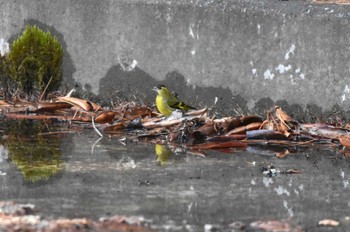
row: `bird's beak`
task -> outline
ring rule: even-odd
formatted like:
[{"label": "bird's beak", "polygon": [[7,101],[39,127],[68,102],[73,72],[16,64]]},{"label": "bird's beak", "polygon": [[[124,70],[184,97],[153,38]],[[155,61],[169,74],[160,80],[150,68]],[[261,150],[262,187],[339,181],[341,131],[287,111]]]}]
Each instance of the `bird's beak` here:
[{"label": "bird's beak", "polygon": [[159,89],[155,86],[153,89],[153,91],[158,92]]}]

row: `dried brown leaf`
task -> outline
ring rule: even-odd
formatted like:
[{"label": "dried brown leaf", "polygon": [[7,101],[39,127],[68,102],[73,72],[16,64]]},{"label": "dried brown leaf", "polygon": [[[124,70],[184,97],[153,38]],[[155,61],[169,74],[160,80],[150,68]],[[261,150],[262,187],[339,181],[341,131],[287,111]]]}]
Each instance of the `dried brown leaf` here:
[{"label": "dried brown leaf", "polygon": [[112,123],[117,113],[115,112],[110,111],[106,111],[104,112],[103,112],[96,117],[95,122],[98,123]]},{"label": "dried brown leaf", "polygon": [[262,123],[263,122],[254,122],[252,123],[251,123],[245,126],[241,126],[230,131],[225,135],[229,136],[227,135],[240,134],[247,132],[245,131],[255,130],[259,129]]},{"label": "dried brown leaf", "polygon": [[271,232],[302,232],[303,230],[299,227],[295,227],[290,224],[286,222],[274,220],[269,220],[263,221],[265,220],[259,220],[261,221],[257,221],[250,224],[250,227],[257,229],[263,230]]},{"label": "dried brown leaf", "polygon": [[341,135],[340,137],[339,135],[339,140],[341,144],[342,145],[348,148],[350,148],[350,135]]}]

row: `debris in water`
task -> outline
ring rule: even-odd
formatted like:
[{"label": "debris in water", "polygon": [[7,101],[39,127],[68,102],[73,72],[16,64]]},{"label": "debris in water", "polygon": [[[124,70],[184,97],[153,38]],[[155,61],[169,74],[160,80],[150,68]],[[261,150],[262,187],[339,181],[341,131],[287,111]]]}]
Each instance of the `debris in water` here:
[{"label": "debris in water", "polygon": [[325,226],[336,227],[340,225],[340,222],[332,219],[322,219],[324,220],[320,220],[318,223],[319,226]]},{"label": "debris in water", "polygon": [[6,231],[73,231],[113,231],[135,231],[144,232],[152,231],[151,227],[146,223],[144,218],[142,217],[113,216],[108,218],[102,218],[98,221],[94,221],[86,218],[64,219],[58,219],[48,220],[33,214],[34,205],[28,204],[17,204],[13,202],[0,202],[0,229]]},{"label": "debris in water", "polygon": [[276,176],[280,174],[301,174],[302,172],[298,170],[294,169],[289,169],[285,171],[281,171],[280,169],[276,168],[272,165],[268,165],[270,166],[264,167],[262,169],[262,173],[267,176],[272,177]]},{"label": "debris in water", "polygon": [[249,226],[254,229],[267,231],[276,232],[300,232],[304,231],[303,229],[298,226],[292,226],[290,223],[282,221],[272,220],[261,220],[259,221],[251,222]]},{"label": "debris in water", "polygon": [[272,165],[268,165],[270,166],[264,167],[262,169],[262,173],[265,175],[267,175],[271,177],[276,176],[281,172],[280,170],[276,168]]}]

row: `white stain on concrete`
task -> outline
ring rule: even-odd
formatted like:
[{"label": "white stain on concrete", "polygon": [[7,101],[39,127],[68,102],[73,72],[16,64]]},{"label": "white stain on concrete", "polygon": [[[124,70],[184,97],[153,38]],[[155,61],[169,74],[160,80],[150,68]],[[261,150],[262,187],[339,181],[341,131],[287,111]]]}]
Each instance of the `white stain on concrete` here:
[{"label": "white stain on concrete", "polygon": [[264,72],[264,79],[266,80],[271,79],[269,80],[273,80],[273,79],[275,75],[268,69]]},{"label": "white stain on concrete", "polygon": [[252,69],[252,73],[253,75],[257,74],[257,69]]},{"label": "white stain on concrete", "polygon": [[195,55],[196,51],[197,50],[192,49],[191,52],[192,55]]},{"label": "white stain on concrete", "polygon": [[285,55],[285,60],[288,60],[289,59],[291,54],[295,55],[294,54],[294,52],[296,48],[294,44],[293,43]]},{"label": "white stain on concrete", "polygon": [[251,180],[251,185],[256,185],[256,183],[254,179]]},{"label": "white stain on concrete", "polygon": [[350,93],[350,89],[348,85],[345,85],[342,96],[341,95],[341,100],[342,104],[347,98],[347,94],[348,96]]},{"label": "white stain on concrete", "polygon": [[297,84],[295,80],[294,81],[294,77],[295,76],[291,75],[289,77],[292,85],[296,85]]},{"label": "white stain on concrete", "polygon": [[263,177],[263,183],[265,187],[269,187],[271,183],[272,185],[274,183],[272,178],[267,177]]},{"label": "white stain on concrete", "polygon": [[1,56],[5,56],[8,52],[9,54],[9,43],[2,38],[0,40],[0,52]]},{"label": "white stain on concrete", "polygon": [[280,186],[277,187],[279,188],[274,188],[275,192],[279,195],[283,195],[284,194],[288,196],[290,196],[290,193],[287,189],[280,185]]},{"label": "white stain on concrete", "polygon": [[283,64],[279,64],[279,66],[274,69],[277,71],[279,71],[280,74],[284,73],[290,70],[291,70],[292,66],[290,64],[287,66],[281,65]]},{"label": "white stain on concrete", "polygon": [[257,25],[258,34],[260,34],[261,30],[261,26],[262,25],[258,24]]},{"label": "white stain on concrete", "polygon": [[299,74],[300,79],[304,80],[305,78],[305,73],[301,72],[301,68],[299,66],[296,70],[295,68],[295,73],[298,74]]},{"label": "white stain on concrete", "polygon": [[288,204],[289,203],[285,200],[283,200],[283,206],[287,209],[289,216],[289,217],[293,217],[294,216],[293,207],[289,207]]}]

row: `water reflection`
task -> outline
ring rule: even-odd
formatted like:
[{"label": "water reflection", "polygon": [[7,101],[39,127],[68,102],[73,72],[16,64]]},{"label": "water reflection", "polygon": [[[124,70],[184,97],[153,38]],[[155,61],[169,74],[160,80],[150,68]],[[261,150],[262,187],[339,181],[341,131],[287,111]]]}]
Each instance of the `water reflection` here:
[{"label": "water reflection", "polygon": [[160,164],[161,165],[165,165],[167,164],[169,159],[173,153],[170,147],[165,145],[157,144],[155,146],[155,151],[157,156],[157,160]]},{"label": "water reflection", "polygon": [[[4,162],[8,159],[8,149],[2,145],[0,145],[0,164]],[[0,176],[5,176],[6,174],[6,172],[3,172],[0,168]]]},{"label": "water reflection", "polygon": [[44,123],[25,120],[26,121],[15,122],[11,122],[6,132],[5,140],[1,141],[4,150],[4,154],[8,153],[8,158],[15,164],[22,174],[25,180],[29,182],[36,182],[40,180],[47,180],[62,169],[63,165],[62,157],[60,147],[60,138],[57,136],[46,137],[42,134],[49,131]]}]

